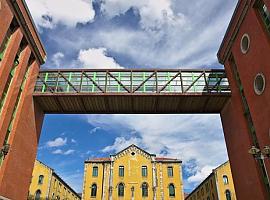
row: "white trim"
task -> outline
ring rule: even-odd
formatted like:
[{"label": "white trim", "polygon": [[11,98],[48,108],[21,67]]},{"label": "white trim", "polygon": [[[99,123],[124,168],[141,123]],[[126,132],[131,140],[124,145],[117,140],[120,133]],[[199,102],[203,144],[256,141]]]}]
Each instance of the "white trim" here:
[{"label": "white trim", "polygon": [[[246,33],[242,36],[241,40],[240,45],[241,52],[244,54],[247,54],[248,50],[249,52],[250,46],[250,38],[248,34]],[[244,49],[243,45],[243,41],[246,37],[248,44],[246,45],[248,45],[246,49]]]}]

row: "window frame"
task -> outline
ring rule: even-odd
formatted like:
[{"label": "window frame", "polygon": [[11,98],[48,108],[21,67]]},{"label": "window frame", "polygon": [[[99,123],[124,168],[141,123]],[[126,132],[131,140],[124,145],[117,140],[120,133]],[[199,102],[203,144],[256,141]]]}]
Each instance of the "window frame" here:
[{"label": "window frame", "polygon": [[148,197],[148,184],[145,182],[141,184],[143,185],[141,186],[142,190],[142,197]]},{"label": "window frame", "polygon": [[[266,4],[261,0],[259,0],[255,5],[255,7],[259,15],[260,19],[264,26],[264,27],[268,33],[269,35],[270,33],[270,11]],[[268,19],[268,23],[267,21]]]},{"label": "window frame", "polygon": [[123,183],[119,183],[118,186],[118,197],[124,197],[125,189],[125,187]]},{"label": "window frame", "polygon": [[98,166],[93,166],[92,171],[92,177],[98,177]]},{"label": "window frame", "polygon": [[[173,166],[168,166],[167,169],[167,173],[168,177],[173,177],[173,173],[174,175],[173,170]],[[170,171],[171,169],[171,173],[170,175]]]},{"label": "window frame", "polygon": [[[226,200],[232,200],[232,197],[231,192],[228,188],[227,190],[226,188],[225,193]],[[227,195],[229,195],[229,199],[228,196]]]},{"label": "window frame", "polygon": [[124,173],[125,175],[124,170],[124,166],[119,166],[118,171],[119,178],[120,177],[124,177]]},{"label": "window frame", "polygon": [[42,185],[44,181],[44,175],[39,175],[38,180],[38,185]]},{"label": "window frame", "polygon": [[148,175],[148,170],[147,166],[142,166],[142,177],[147,177]]},{"label": "window frame", "polygon": [[224,185],[228,185],[229,184],[229,180],[227,175],[223,175],[222,179],[223,177],[223,181]]},{"label": "window frame", "polygon": [[91,198],[98,196],[97,195],[97,184],[95,183],[94,182],[91,186]]},{"label": "window frame", "polygon": [[[169,189],[169,196],[170,198],[175,197],[175,187],[173,183],[170,183],[168,187]],[[173,189],[173,194],[170,192],[172,192],[171,189]]]},{"label": "window frame", "polygon": [[[36,192],[35,192],[35,197],[34,200],[40,200],[41,199],[41,194],[43,193],[41,191],[40,189],[36,190]],[[37,197],[37,192],[40,195]],[[39,193],[38,192],[39,192]]]}]

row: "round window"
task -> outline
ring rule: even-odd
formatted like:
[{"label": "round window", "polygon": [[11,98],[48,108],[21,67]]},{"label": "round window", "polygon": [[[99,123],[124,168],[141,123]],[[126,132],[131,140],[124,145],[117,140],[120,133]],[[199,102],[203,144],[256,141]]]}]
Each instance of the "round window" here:
[{"label": "round window", "polygon": [[265,87],[265,77],[262,73],[258,73],[260,74],[257,74],[254,80],[254,88],[255,92],[257,95],[261,95],[264,91]]},{"label": "round window", "polygon": [[131,155],[134,156],[135,154],[135,152],[132,152]]},{"label": "round window", "polygon": [[248,34],[244,34],[242,37],[241,41],[241,45],[239,46],[241,46],[241,50],[243,54],[246,54],[248,51],[250,47],[250,39]]}]

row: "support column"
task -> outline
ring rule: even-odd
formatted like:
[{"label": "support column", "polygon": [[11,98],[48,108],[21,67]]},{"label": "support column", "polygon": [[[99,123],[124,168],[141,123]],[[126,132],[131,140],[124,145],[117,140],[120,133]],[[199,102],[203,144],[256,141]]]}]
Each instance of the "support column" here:
[{"label": "support column", "polygon": [[7,0],[1,0],[0,3],[0,28],[1,26],[0,33],[0,43],[1,45],[8,29],[9,28],[13,18],[13,15],[6,1]]},{"label": "support column", "polygon": [[44,114],[40,107],[35,103],[32,95],[34,90],[36,79],[39,72],[39,64],[35,61],[31,66],[28,73],[27,80],[25,84],[25,89],[23,90],[21,98],[16,115],[10,139],[11,148],[4,161],[0,169],[0,195],[10,199],[23,200],[27,199],[28,191],[30,185],[31,177],[32,172],[36,155],[37,148],[43,120]]},{"label": "support column", "polygon": [[156,191],[157,185],[156,180],[157,182],[156,166],[155,167],[156,164],[154,158],[152,158],[152,171],[153,177],[152,175],[153,183],[153,200],[156,200]]},{"label": "support column", "polygon": [[109,200],[112,200],[113,188],[113,163],[114,159],[112,156],[111,159],[110,171],[109,186]]},{"label": "support column", "polygon": [[14,76],[8,90],[7,96],[6,96],[5,100],[0,117],[0,145],[2,146],[6,137],[7,131],[10,125],[10,123],[12,119],[12,115],[13,115],[15,111],[14,110],[15,105],[19,97],[18,96],[20,90],[28,65],[29,60],[31,53],[30,47],[28,45],[22,52],[19,60],[19,64],[16,68]]},{"label": "support column", "polygon": [[6,50],[5,55],[9,55],[8,56],[4,56],[3,60],[1,61],[0,68],[0,100],[1,98],[6,85],[7,79],[8,81],[9,74],[13,66],[15,58],[20,46],[21,41],[23,37],[23,35],[20,29],[18,29],[12,34],[10,42]]}]

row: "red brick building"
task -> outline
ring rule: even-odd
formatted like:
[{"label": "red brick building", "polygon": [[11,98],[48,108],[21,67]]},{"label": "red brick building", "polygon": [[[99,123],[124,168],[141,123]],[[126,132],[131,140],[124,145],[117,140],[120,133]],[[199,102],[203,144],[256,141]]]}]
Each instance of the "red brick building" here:
[{"label": "red brick building", "polygon": [[[219,62],[225,65],[225,69],[229,80],[232,92],[232,98],[224,108],[221,114],[225,138],[232,169],[237,197],[239,199],[270,199],[269,181],[268,174],[270,171],[268,146],[270,145],[270,140],[269,136],[270,132],[270,88],[268,83],[270,76],[270,30],[269,28],[270,20],[269,10],[270,6],[270,0],[239,0],[238,4],[218,53]],[[266,159],[260,159],[263,154]],[[253,145],[253,150],[249,151]],[[263,151],[262,155],[259,151]],[[251,153],[255,154],[252,157]]]},{"label": "red brick building", "polygon": [[45,63],[46,54],[25,3],[23,0],[12,1],[10,0],[1,0],[0,4],[0,93],[0,149],[6,149],[10,146],[7,156],[3,156],[3,151],[1,151],[0,162],[0,195],[14,200],[25,199],[27,195],[33,168],[33,161],[35,160],[37,147],[43,118],[43,113],[33,101],[32,95],[37,75],[41,64]]}]

